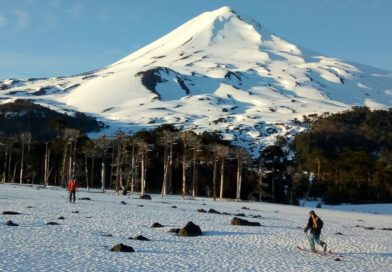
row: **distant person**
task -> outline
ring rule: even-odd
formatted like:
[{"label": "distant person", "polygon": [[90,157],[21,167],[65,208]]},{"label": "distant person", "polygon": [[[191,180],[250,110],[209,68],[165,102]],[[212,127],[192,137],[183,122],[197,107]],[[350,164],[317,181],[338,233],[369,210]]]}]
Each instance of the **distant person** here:
[{"label": "distant person", "polygon": [[75,176],[72,176],[72,178],[69,182],[67,187],[69,192],[69,201],[75,203],[76,195],[76,190],[78,186],[77,181]]},{"label": "distant person", "polygon": [[[316,251],[315,248],[315,243],[319,244],[323,249],[324,252],[328,251],[327,250],[327,244],[324,242],[320,240],[321,230],[323,226],[323,222],[320,217],[317,216],[315,212],[312,209],[309,213],[309,219],[304,231],[307,235],[310,245],[312,251]],[[310,234],[307,234],[308,230],[310,230]]]}]

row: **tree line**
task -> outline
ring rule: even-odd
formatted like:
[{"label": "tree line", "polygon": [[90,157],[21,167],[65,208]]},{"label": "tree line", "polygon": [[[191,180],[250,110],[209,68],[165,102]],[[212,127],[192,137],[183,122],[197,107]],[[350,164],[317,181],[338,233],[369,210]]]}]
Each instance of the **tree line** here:
[{"label": "tree line", "polygon": [[338,114],[304,117],[304,126],[308,126],[307,130],[291,139],[278,137],[275,144],[261,149],[258,157],[254,157],[241,147],[231,146],[229,142],[222,140],[217,133],[211,132],[196,134],[191,131],[182,131],[171,125],[163,125],[152,130],[142,130],[132,134],[118,133],[112,137],[102,136],[92,140],[78,129],[69,125],[66,120],[59,118],[47,124],[50,137],[40,137],[30,131],[19,132],[13,135],[7,134],[0,135],[0,182],[14,182],[34,184],[64,186],[73,175],[77,177],[80,185],[86,188],[114,189],[118,194],[137,193],[158,193],[163,197],[168,194],[179,194],[185,197],[207,196],[214,198],[226,198],[296,204],[299,198],[319,197],[328,203],[390,202],[392,198],[392,120],[391,111],[371,111],[366,108],[355,108],[354,110]]}]

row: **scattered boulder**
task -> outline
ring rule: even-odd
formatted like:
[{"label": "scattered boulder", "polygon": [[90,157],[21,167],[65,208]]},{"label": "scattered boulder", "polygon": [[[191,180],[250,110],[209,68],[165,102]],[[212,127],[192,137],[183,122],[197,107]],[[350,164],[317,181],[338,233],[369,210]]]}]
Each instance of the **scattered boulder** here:
[{"label": "scattered boulder", "polygon": [[340,261],[342,260],[338,257],[339,258],[335,258],[334,261]]},{"label": "scattered boulder", "polygon": [[109,233],[105,233],[101,235],[104,237],[113,237],[113,235]]},{"label": "scattered boulder", "polygon": [[197,225],[190,221],[181,229],[179,231],[177,234],[179,236],[183,236],[190,237],[199,236],[203,234],[201,228]]},{"label": "scattered boulder", "polygon": [[19,215],[22,213],[11,211],[3,211],[2,214],[5,215]]},{"label": "scattered boulder", "polygon": [[78,211],[73,211],[70,213],[78,214],[80,212]]},{"label": "scattered boulder", "polygon": [[124,201],[121,201],[120,204],[124,205],[128,204]]},{"label": "scattered boulder", "polygon": [[364,229],[369,230],[374,230],[376,228],[372,227],[363,227]]},{"label": "scattered boulder", "polygon": [[132,240],[147,241],[149,241],[151,240],[141,235],[139,235],[134,237],[130,237],[127,239]]},{"label": "scattered boulder", "polygon": [[125,244],[119,243],[121,244],[118,244],[114,246],[110,249],[110,251],[115,252],[135,252],[135,251],[132,247],[124,245]]},{"label": "scattered boulder", "polygon": [[160,228],[164,227],[164,226],[157,222],[156,222],[152,224],[151,227],[152,228]]},{"label": "scattered boulder", "polygon": [[170,207],[173,208],[174,208],[174,209],[178,207],[174,205]]},{"label": "scattered boulder", "polygon": [[144,205],[137,205],[137,207],[144,207]]},{"label": "scattered boulder", "polygon": [[391,231],[392,231],[392,228],[383,228],[380,230]]},{"label": "scattered boulder", "polygon": [[260,215],[254,215],[251,217],[256,218],[262,218],[262,216]]},{"label": "scattered boulder", "polygon": [[222,215],[230,215],[230,214],[226,212],[222,212]]},{"label": "scattered boulder", "polygon": [[6,221],[5,225],[8,226],[19,226],[19,225],[10,220],[8,221]]},{"label": "scattered boulder", "polygon": [[59,225],[59,223],[55,222],[50,222],[46,223],[46,225]]},{"label": "scattered boulder", "polygon": [[87,197],[82,197],[77,199],[82,200],[91,201],[91,198]]},{"label": "scattered boulder", "polygon": [[208,213],[218,214],[222,214],[220,212],[214,209],[210,209],[209,208]]},{"label": "scattered boulder", "polygon": [[143,195],[142,196],[141,194],[140,199],[151,200],[152,200],[152,197],[150,195],[146,194]]},{"label": "scattered boulder", "polygon": [[336,232],[335,235],[344,235],[344,234],[340,232]]},{"label": "scattered boulder", "polygon": [[56,219],[61,220],[63,220],[66,219],[62,216],[60,216]]},{"label": "scattered boulder", "polygon": [[169,229],[170,230],[167,232],[172,233],[178,234],[178,233],[180,230],[180,228],[173,228]]},{"label": "scattered boulder", "polygon": [[250,208],[243,206],[245,207],[243,207],[240,209],[246,210],[250,210]]},{"label": "scattered boulder", "polygon": [[245,217],[247,216],[243,213],[239,213],[235,215],[241,217]]},{"label": "scattered boulder", "polygon": [[34,207],[31,206],[27,206],[26,208],[30,209]]},{"label": "scattered boulder", "polygon": [[207,211],[203,209],[197,209],[197,212],[202,213],[207,213]]},{"label": "scattered boulder", "polygon": [[239,217],[235,217],[231,220],[230,224],[232,225],[249,226],[260,226],[262,225],[258,222],[251,222],[243,219],[237,218]]}]

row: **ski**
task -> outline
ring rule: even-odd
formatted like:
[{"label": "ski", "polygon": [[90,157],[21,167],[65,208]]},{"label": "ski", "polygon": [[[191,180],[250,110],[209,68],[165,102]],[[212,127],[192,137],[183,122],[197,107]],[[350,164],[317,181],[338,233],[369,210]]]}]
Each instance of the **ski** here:
[{"label": "ski", "polygon": [[325,256],[329,256],[333,255],[330,249],[329,250],[325,252],[317,250],[313,251],[309,249],[305,248],[301,246],[296,246],[297,249],[311,253],[312,253]]}]

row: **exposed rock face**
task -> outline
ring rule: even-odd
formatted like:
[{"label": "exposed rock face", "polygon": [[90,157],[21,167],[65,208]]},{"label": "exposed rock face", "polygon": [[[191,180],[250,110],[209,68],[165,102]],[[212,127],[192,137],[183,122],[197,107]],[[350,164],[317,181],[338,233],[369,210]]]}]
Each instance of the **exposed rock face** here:
[{"label": "exposed rock face", "polygon": [[249,226],[260,226],[262,225],[258,222],[251,222],[243,219],[237,218],[239,217],[235,217],[231,220],[230,224],[232,225]]},{"label": "exposed rock face", "polygon": [[200,236],[203,234],[201,228],[197,225],[190,221],[181,229],[179,231],[177,234],[179,236],[188,236],[186,237],[193,236]]},{"label": "exposed rock face", "polygon": [[121,243],[119,244],[118,244],[112,247],[110,251],[117,252],[135,252],[135,251],[132,247],[125,245]]}]

